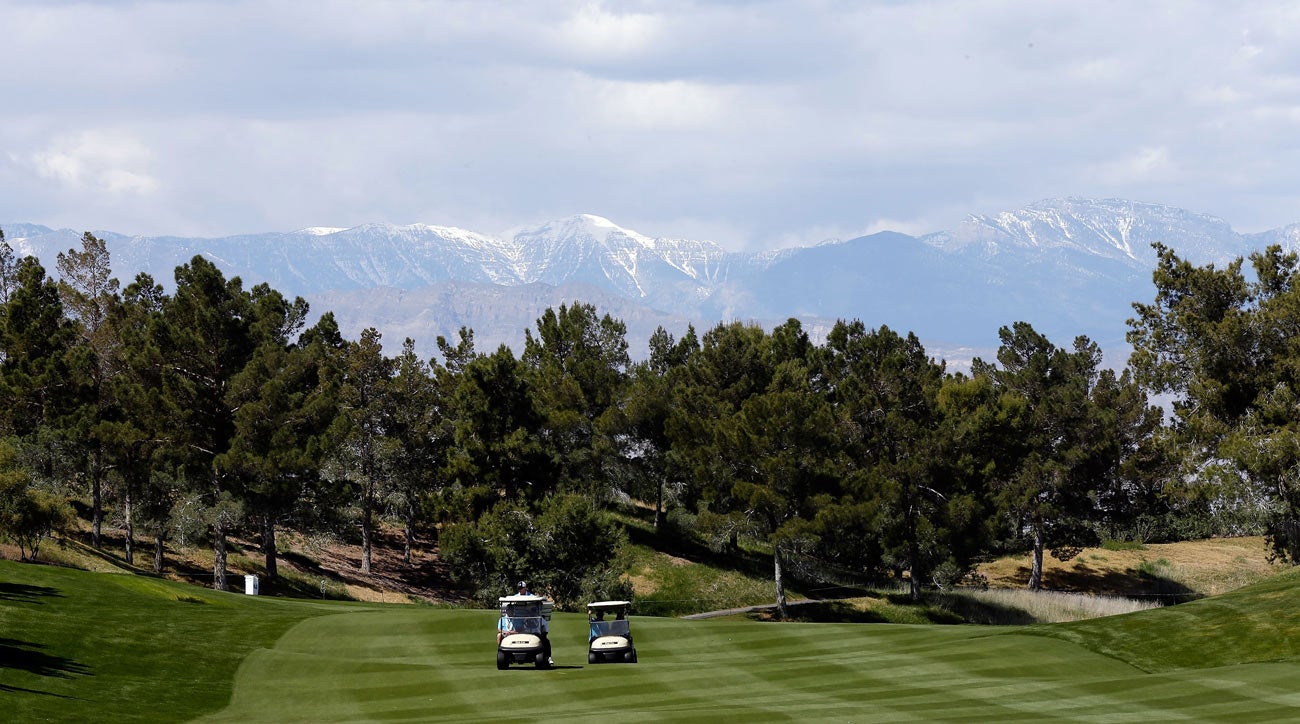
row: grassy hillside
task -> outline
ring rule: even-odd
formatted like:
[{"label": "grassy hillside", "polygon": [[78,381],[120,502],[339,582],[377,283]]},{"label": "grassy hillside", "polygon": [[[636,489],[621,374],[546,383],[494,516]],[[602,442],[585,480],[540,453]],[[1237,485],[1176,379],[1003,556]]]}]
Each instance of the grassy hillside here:
[{"label": "grassy hillside", "polygon": [[1066,625],[1014,627],[791,623],[634,617],[641,664],[592,666],[585,663],[585,620],[577,614],[557,614],[551,628],[558,668],[550,671],[494,667],[494,612],[406,606],[288,601],[213,593],[146,578],[89,573],[0,562],[0,625],[4,633],[0,691],[13,720],[73,720],[346,721],[371,720],[445,721],[708,721],[736,717],[751,721],[806,720],[829,721],[1013,721],[1292,720],[1300,718],[1300,652],[1287,638],[1296,628],[1300,577],[1291,573],[1229,595],[1160,610]]},{"label": "grassy hillside", "polygon": [[1300,661],[1300,586],[1300,570],[1292,570],[1251,586],[1220,595],[1154,611],[1147,611],[1116,617],[1077,622],[1039,629],[1042,634],[1058,638],[1127,662],[1144,671],[1155,672],[1235,665],[1248,662]]},{"label": "grassy hillside", "polygon": [[323,604],[249,597],[136,575],[86,572],[55,567],[0,561],[0,686],[6,719],[13,721],[49,719],[89,721],[105,718],[110,713],[117,719],[179,720],[222,707],[229,698],[234,672],[252,650],[272,646],[288,630],[306,618],[341,610],[355,610],[356,604]]}]

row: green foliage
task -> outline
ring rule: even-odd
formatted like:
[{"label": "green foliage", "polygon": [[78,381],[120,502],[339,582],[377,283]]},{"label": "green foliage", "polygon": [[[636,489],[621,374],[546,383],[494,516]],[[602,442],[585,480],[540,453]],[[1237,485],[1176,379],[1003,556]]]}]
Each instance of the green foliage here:
[{"label": "green foliage", "polygon": [[1147,547],[1141,541],[1108,539],[1102,541],[1101,547],[1106,550],[1116,551],[1133,550],[1143,550]]},{"label": "green foliage", "polygon": [[627,536],[609,516],[597,508],[590,499],[571,495],[553,497],[542,502],[537,514],[504,500],[478,520],[449,526],[442,535],[440,553],[460,582],[475,591],[475,598],[485,605],[494,605],[498,597],[513,592],[515,580],[528,580],[533,591],[548,594],[562,609],[575,610],[589,600],[631,597],[630,587],[619,577],[626,566],[621,557]]},{"label": "green foliage", "polygon": [[34,561],[38,554],[41,543],[52,534],[66,529],[72,524],[73,514],[70,507],[63,498],[33,486],[29,473],[17,462],[15,449],[8,441],[0,441],[0,537],[11,541],[18,545],[22,559],[28,561]]},{"label": "green foliage", "polygon": [[1158,291],[1152,304],[1136,304],[1128,338],[1135,348],[1132,363],[1142,380],[1154,389],[1175,393],[1176,430],[1189,470],[1227,460],[1237,469],[1247,500],[1263,501],[1265,525],[1276,555],[1284,561],[1300,562],[1300,439],[1300,422],[1294,412],[1300,391],[1300,257],[1275,245],[1249,256],[1253,278],[1247,278],[1242,257],[1220,270],[1213,265],[1195,267],[1164,246],[1156,245],[1159,261],[1153,276]]}]

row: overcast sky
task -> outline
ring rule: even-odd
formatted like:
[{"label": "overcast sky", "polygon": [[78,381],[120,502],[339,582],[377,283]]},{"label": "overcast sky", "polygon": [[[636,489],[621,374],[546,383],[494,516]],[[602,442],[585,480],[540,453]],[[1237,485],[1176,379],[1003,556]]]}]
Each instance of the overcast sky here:
[{"label": "overcast sky", "polygon": [[1118,197],[1179,206],[1224,217],[1240,231],[1258,231],[1300,221],[1300,2],[1145,1],[727,2],[250,1],[87,2],[0,0],[0,221],[140,234],[219,235],[377,222],[446,224],[491,233],[579,213],[594,213],[651,236],[709,238],[735,250],[809,244],[884,229],[921,233],[953,227],[968,213],[993,213],[1056,196]]}]

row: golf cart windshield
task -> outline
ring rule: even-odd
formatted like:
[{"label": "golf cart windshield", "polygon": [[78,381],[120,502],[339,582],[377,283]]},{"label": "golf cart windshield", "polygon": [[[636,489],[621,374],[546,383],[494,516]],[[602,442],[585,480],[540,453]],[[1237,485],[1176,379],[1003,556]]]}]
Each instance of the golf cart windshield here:
[{"label": "golf cart windshield", "polygon": [[618,635],[627,635],[630,631],[629,622],[626,620],[615,620],[611,621],[592,621],[592,636]]},{"label": "golf cart windshield", "polygon": [[540,633],[543,628],[541,609],[539,604],[509,604],[503,608],[503,616],[509,620],[508,630],[523,633]]}]

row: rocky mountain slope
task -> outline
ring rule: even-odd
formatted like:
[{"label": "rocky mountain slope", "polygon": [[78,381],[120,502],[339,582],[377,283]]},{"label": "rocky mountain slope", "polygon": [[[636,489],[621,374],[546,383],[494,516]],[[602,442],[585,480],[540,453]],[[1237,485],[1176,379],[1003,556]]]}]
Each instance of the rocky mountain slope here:
[{"label": "rocky mountain slope", "polygon": [[[407,335],[429,354],[437,335],[453,336],[460,326],[473,327],[482,350],[504,343],[517,346],[545,307],[581,299],[629,323],[629,343],[636,352],[659,324],[678,334],[692,321],[702,330],[721,320],[740,319],[773,324],[795,315],[815,333],[843,317],[917,333],[938,356],[995,347],[998,327],[1023,318],[1061,345],[1083,333],[1112,348],[1121,346],[1132,302],[1151,299],[1152,242],[1160,241],[1197,263],[1222,263],[1271,243],[1300,248],[1300,224],[1256,234],[1240,234],[1222,219],[1173,207],[1129,201],[1068,198],[1041,201],[1014,211],[971,217],[953,229],[917,237],[890,232],[813,246],[758,253],[728,252],[710,241],[645,237],[601,217],[584,214],[494,235],[443,226],[370,224],[348,229],[320,228],[216,238],[133,237],[108,231],[94,232],[108,242],[115,269],[124,282],[143,270],[166,285],[176,266],[201,253],[248,284],[267,282],[284,293],[305,296],[317,311],[334,310],[348,335],[374,325],[394,347]],[[51,271],[57,252],[79,246],[81,232],[20,223],[0,225],[17,254],[36,254]]]}]

